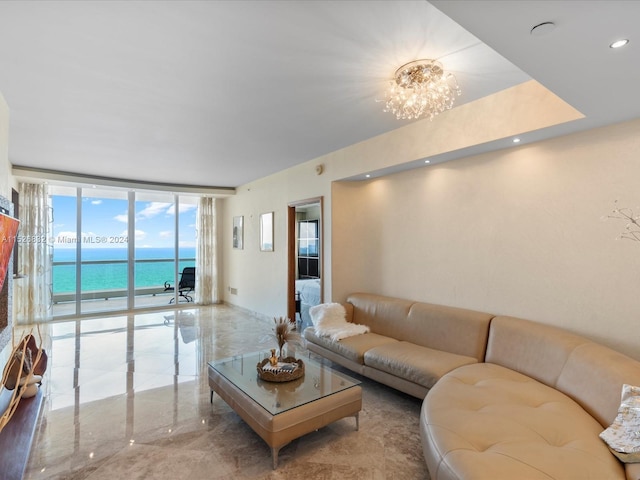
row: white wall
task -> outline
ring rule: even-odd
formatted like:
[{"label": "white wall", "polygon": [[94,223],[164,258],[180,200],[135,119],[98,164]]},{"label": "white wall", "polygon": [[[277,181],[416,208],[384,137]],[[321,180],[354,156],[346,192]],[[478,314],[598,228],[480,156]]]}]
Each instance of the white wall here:
[{"label": "white wall", "polygon": [[[330,238],[331,233],[329,208],[331,183],[325,180],[325,174],[318,176],[315,171],[315,162],[295,167],[273,177],[269,177],[239,188],[235,196],[226,198],[222,201],[223,206],[219,224],[222,231],[222,299],[227,302],[270,317],[287,315],[287,256],[286,252],[287,208],[289,203],[306,199],[323,196],[325,203],[324,208],[325,238]],[[259,246],[259,223],[260,213],[274,212],[274,252],[261,252]],[[232,232],[233,216],[244,216],[244,250],[232,249]],[[324,256],[330,258],[331,247],[330,242],[325,242]],[[330,291],[330,276],[325,276],[324,284],[325,292]],[[237,294],[231,294],[229,288],[237,289]]]},{"label": "white wall", "polygon": [[333,191],[333,299],[340,301],[350,292],[363,291],[534,319],[576,331],[614,347],[636,358],[640,358],[640,337],[637,333],[640,310],[640,242],[615,239],[624,229],[627,222],[601,219],[613,211],[615,201],[640,215],[640,189],[636,188],[640,177],[640,120],[502,151],[471,157],[365,182],[335,184]]},{"label": "white wall", "polygon": [[0,93],[0,194],[6,198],[11,199],[10,182],[10,166],[8,156],[9,134],[9,108],[1,92]]}]

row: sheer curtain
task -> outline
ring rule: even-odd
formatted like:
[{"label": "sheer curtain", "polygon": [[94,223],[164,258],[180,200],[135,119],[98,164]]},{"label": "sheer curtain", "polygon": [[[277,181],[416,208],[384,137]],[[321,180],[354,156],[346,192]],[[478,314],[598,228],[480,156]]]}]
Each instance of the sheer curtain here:
[{"label": "sheer curtain", "polygon": [[214,198],[206,197],[201,197],[198,204],[197,221],[196,275],[195,290],[195,303],[202,305],[207,305],[218,302],[218,288],[216,230],[216,214],[215,209],[216,203]]},{"label": "sheer curtain", "polygon": [[47,321],[52,318],[52,275],[53,251],[51,242],[52,230],[52,218],[47,185],[21,183],[19,187],[20,193],[20,208],[19,253],[18,272],[21,278],[14,282],[14,306],[17,324],[28,324]]}]

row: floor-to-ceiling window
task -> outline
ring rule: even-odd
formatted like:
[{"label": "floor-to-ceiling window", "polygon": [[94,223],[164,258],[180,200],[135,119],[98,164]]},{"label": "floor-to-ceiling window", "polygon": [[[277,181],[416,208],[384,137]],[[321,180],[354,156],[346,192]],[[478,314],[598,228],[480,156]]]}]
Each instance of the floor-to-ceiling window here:
[{"label": "floor-to-ceiling window", "polygon": [[152,292],[159,287],[172,296],[165,298],[164,303],[175,301],[173,291],[167,289],[165,285],[173,287],[175,283],[175,267],[176,263],[175,246],[176,233],[175,220],[175,196],[167,193],[142,193],[136,195],[135,204],[134,250],[136,290],[141,294],[135,296],[135,307],[140,308],[155,304],[156,296]]},{"label": "floor-to-ceiling window", "polygon": [[197,235],[196,228],[196,222],[198,198],[194,196],[188,196],[182,195],[178,197],[179,203],[178,228],[179,236],[178,235],[179,258],[179,270],[182,271],[184,267],[195,266],[196,248],[196,239]]},{"label": "floor-to-ceiling window", "polygon": [[179,285],[180,273],[185,266],[195,267],[195,221],[197,197],[151,192],[134,192],[121,189],[51,187],[54,217],[54,285],[54,317],[165,306],[171,303],[187,301],[174,286]]},{"label": "floor-to-ceiling window", "polygon": [[78,219],[77,214],[77,188],[59,187],[55,189],[56,194],[51,196],[51,201],[53,225],[53,288],[54,316],[58,313],[72,314],[76,313],[77,260],[79,251],[77,232]]},{"label": "floor-to-ceiling window", "polygon": [[[162,293],[175,292],[175,284],[179,286],[182,272],[185,267],[195,267],[195,221],[197,197],[179,196],[163,193],[141,193],[136,195],[135,208],[135,278],[136,289],[135,306],[144,308],[150,305],[157,305],[157,287],[163,288]],[[193,300],[193,295],[186,292],[181,298],[178,291],[178,301]],[[165,300],[174,303],[175,298]]]},{"label": "floor-to-ceiling window", "polygon": [[127,191],[87,188],[81,190],[79,197],[81,202],[80,215],[81,238],[79,262],[81,266],[80,277],[81,313],[89,313],[122,310],[122,303],[108,300],[128,298],[128,272],[129,268],[128,255],[128,196]]}]

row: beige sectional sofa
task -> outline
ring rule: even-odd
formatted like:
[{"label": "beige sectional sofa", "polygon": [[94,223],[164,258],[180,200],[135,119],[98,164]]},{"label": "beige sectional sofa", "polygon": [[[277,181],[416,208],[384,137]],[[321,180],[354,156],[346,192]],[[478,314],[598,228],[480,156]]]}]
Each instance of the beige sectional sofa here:
[{"label": "beige sectional sofa", "polygon": [[640,479],[640,464],[622,464],[598,436],[616,418],[623,384],[640,385],[640,362],[565,330],[527,320],[368,294],[350,295],[345,305],[348,321],[369,325],[370,333],[333,341],[317,335],[311,326],[304,333],[308,348],[358,373],[420,398],[424,397],[420,424],[423,452],[432,479]]}]

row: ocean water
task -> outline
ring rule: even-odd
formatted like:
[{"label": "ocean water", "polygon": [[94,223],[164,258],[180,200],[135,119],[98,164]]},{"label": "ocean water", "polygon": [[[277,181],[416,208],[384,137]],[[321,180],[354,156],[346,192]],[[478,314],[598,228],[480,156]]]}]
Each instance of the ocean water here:
[{"label": "ocean water", "polygon": [[[88,291],[127,288],[128,266],[126,262],[127,256],[127,248],[83,248],[82,253],[82,291]],[[136,250],[135,255],[136,262],[135,271],[135,288],[161,286],[167,281],[174,286],[174,248],[142,248]],[[76,276],[76,267],[75,263],[61,265],[55,265],[59,262],[75,262],[75,249],[54,248],[53,263],[53,293],[75,292]],[[179,253],[179,271],[188,266],[195,266],[195,248],[180,248]],[[137,260],[165,260],[163,261],[145,262]],[[102,262],[97,264],[83,264],[94,261]]]}]

